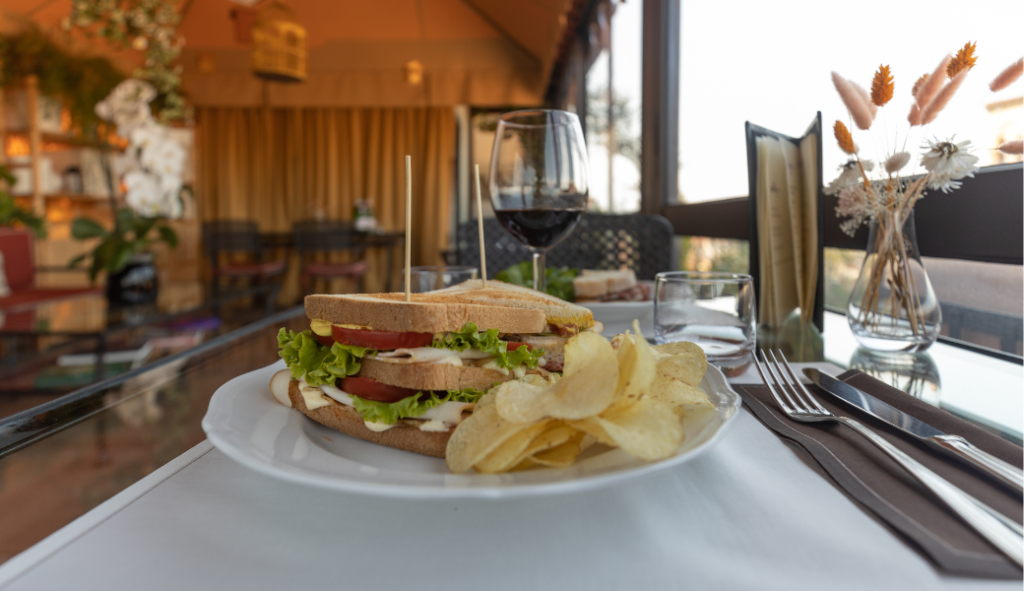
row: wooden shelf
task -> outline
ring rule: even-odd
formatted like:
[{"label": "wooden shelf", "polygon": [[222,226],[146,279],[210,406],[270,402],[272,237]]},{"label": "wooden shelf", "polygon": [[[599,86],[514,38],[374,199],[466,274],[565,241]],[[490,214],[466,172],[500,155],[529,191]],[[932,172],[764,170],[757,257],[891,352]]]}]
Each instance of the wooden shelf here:
[{"label": "wooden shelf", "polygon": [[[41,138],[42,148],[44,152],[51,152],[70,149],[87,148],[92,148],[105,151],[124,151],[121,147],[97,140],[80,137],[69,134],[46,132],[41,132],[40,136]],[[29,132],[26,130],[6,130],[7,135],[20,138],[27,142],[29,141]]]}]

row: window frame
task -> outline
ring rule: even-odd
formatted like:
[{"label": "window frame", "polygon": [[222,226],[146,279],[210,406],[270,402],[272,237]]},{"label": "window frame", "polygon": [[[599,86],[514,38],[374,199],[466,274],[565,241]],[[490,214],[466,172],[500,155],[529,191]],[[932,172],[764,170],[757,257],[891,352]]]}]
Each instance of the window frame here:
[{"label": "window frame", "polygon": [[[678,168],[681,0],[644,0],[643,9],[641,129],[641,214],[661,214],[668,219],[677,235],[749,240],[749,196],[743,196],[699,203],[680,203],[678,196]],[[1024,186],[1021,182],[1024,162],[985,166],[971,178],[964,179],[962,187],[949,195],[933,190],[915,208],[917,238],[922,256],[1024,266]],[[842,232],[835,214],[836,197],[825,197],[824,247],[865,250],[868,230],[863,226],[852,238]],[[588,17],[598,0],[590,0],[575,34],[578,42],[586,43]],[[940,336],[941,341],[1002,358],[1005,354]],[[580,74],[580,86],[585,88],[587,70],[585,66]],[[582,119],[586,112],[585,98],[579,103]]]}]

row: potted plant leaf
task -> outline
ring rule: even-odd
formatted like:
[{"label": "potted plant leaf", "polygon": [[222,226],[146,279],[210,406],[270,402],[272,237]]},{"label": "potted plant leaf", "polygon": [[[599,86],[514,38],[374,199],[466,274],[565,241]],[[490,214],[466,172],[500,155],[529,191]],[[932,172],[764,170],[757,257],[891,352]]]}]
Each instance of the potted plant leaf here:
[{"label": "potted plant leaf", "polygon": [[[46,231],[43,219],[33,214],[31,210],[19,206],[14,197],[0,187],[0,227],[23,227],[33,231],[38,238],[45,238]],[[10,186],[14,184],[16,180],[4,166],[0,166],[0,180]]]},{"label": "potted plant leaf", "polygon": [[182,196],[185,191],[182,180],[186,152],[169,127],[156,122],[149,105],[157,95],[155,89],[144,81],[129,79],[118,85],[105,100],[96,105],[96,113],[102,118],[115,124],[118,135],[130,139],[124,156],[129,170],[121,178],[126,191],[124,207],[115,205],[114,226],[109,229],[89,218],[76,218],[72,224],[72,235],[77,239],[100,239],[99,244],[90,252],[71,261],[70,265],[75,266],[88,260],[90,278],[94,281],[101,271],[107,271],[107,298],[113,306],[156,302],[158,282],[152,247],[161,241],[174,249],[178,242],[177,236],[167,221],[181,217],[183,211]]}]

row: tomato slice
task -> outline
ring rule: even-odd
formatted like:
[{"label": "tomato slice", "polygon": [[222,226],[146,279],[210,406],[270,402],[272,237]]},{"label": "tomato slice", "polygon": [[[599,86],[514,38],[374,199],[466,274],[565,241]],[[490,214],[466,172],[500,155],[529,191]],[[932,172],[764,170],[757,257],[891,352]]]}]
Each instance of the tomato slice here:
[{"label": "tomato slice", "polygon": [[382,384],[371,378],[359,377],[346,377],[341,380],[340,388],[345,392],[364,399],[388,403],[396,402],[419,393],[417,390]]},{"label": "tomato slice", "polygon": [[532,346],[528,344],[523,342],[508,341],[506,351],[513,351],[521,347],[525,346],[528,350],[532,350]]},{"label": "tomato slice", "polygon": [[433,334],[418,332],[389,332],[360,329],[351,329],[338,326],[332,326],[332,337],[338,343],[370,348],[381,351],[392,350],[402,348],[413,348],[430,346],[433,341]]},{"label": "tomato slice", "polygon": [[317,335],[314,333],[315,338],[320,345],[326,347],[331,347],[335,342],[332,336],[327,336]]}]

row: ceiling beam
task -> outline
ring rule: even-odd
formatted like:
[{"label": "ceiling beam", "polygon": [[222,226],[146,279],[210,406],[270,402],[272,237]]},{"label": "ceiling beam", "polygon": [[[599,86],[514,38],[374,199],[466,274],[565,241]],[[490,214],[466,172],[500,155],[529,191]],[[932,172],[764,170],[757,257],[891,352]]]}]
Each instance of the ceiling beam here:
[{"label": "ceiling beam", "polygon": [[467,6],[494,28],[507,40],[539,64],[543,62],[542,56],[538,56],[528,49],[521,43],[505,28],[479,7],[471,0],[461,0],[463,4]]}]

